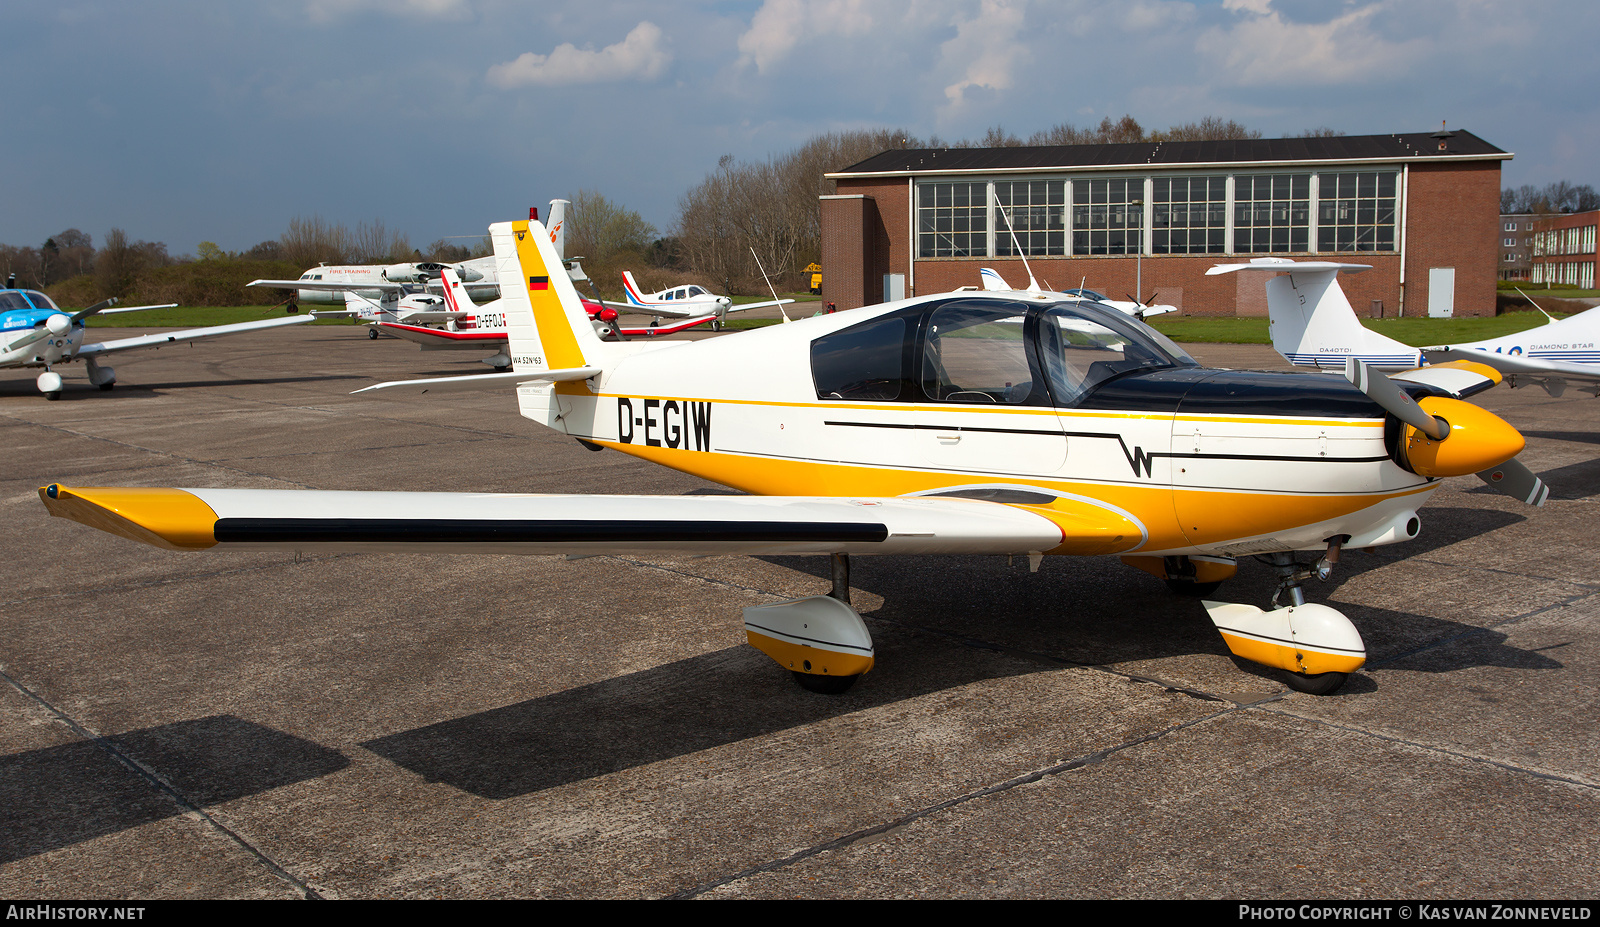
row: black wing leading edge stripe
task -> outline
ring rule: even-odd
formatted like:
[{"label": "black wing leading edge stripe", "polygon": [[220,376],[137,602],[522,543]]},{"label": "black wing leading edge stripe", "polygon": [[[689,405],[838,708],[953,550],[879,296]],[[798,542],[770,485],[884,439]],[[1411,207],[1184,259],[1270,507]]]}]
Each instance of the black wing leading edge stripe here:
[{"label": "black wing leading edge stripe", "polygon": [[421,519],[224,518],[217,521],[213,532],[218,543],[488,543],[603,543],[697,541],[710,542],[884,542],[889,535],[885,524],[839,522],[622,520],[599,523],[576,520]]}]

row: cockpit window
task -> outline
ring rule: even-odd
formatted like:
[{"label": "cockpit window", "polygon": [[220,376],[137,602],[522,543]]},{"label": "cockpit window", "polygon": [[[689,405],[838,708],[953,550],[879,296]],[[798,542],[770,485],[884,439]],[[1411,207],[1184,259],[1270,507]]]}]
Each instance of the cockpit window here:
[{"label": "cockpit window", "polygon": [[58,307],[53,302],[47,295],[37,291],[27,291],[27,296],[32,302],[35,308],[43,310],[57,311]]},{"label": "cockpit window", "polygon": [[1040,346],[1051,391],[1057,406],[1075,406],[1089,391],[1108,380],[1129,372],[1180,366],[1198,366],[1196,361],[1164,335],[1126,319],[1119,312],[1082,304],[1058,304],[1043,315],[1039,332]]},{"label": "cockpit window", "polygon": [[875,319],[819,338],[812,342],[811,357],[813,378],[819,400],[895,400],[901,398],[905,377],[905,347],[906,319],[897,315]]},{"label": "cockpit window", "polygon": [[1034,390],[1025,337],[1027,306],[986,301],[956,302],[941,305],[929,317],[923,340],[921,381],[924,397],[943,402],[1017,404],[1026,402]]},{"label": "cockpit window", "polygon": [[0,310],[26,310],[32,308],[19,292],[11,291],[6,292],[0,292]]}]

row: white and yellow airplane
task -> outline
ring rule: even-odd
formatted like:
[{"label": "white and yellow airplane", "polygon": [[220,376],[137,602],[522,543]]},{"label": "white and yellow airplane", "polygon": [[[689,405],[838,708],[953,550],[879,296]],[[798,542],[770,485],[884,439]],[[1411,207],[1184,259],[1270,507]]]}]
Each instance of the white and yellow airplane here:
[{"label": "white and yellow airplane", "polygon": [[[1207,601],[1207,611],[1235,655],[1280,669],[1299,690],[1330,692],[1366,660],[1355,625],[1333,608],[1305,602],[1301,584],[1312,575],[1326,576],[1343,547],[1363,548],[1406,541],[1420,532],[1419,509],[1445,477],[1475,473],[1501,488],[1539,480],[1513,460],[1524,440],[1509,424],[1459,397],[1496,383],[1494,371],[1470,364],[1438,366],[1392,381],[1351,364],[1353,383],[1298,374],[1205,369],[1169,340],[1119,313],[1052,294],[960,292],[866,307],[696,342],[606,342],[595,333],[539,222],[491,226],[503,296],[513,372],[382,384],[367,389],[431,392],[514,386],[522,415],[595,448],[610,448],[751,493],[747,496],[641,496],[43,487],[39,493],[52,514],[174,551],[248,549],[570,554],[650,553],[831,555],[833,593],[745,609],[747,639],[814,691],[842,691],[875,664],[871,634],[849,602],[848,557],[875,554],[1024,554],[1036,568],[1044,555],[1116,556],[1186,592],[1205,594],[1234,573],[1236,558],[1257,555],[1272,561],[1291,603],[1279,609]],[[1321,552],[1316,564],[1299,562],[1297,551]]]}]

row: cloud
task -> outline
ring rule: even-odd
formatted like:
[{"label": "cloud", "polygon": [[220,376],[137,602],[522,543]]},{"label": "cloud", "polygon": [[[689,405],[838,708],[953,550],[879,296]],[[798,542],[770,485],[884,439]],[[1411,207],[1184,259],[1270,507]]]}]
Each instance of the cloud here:
[{"label": "cloud", "polygon": [[1278,86],[1284,84],[1322,84],[1369,81],[1392,77],[1408,69],[1411,63],[1431,54],[1434,45],[1426,37],[1397,42],[1372,27],[1371,21],[1388,6],[1381,2],[1364,4],[1326,22],[1290,22],[1270,6],[1273,0],[1226,0],[1223,7],[1245,17],[1232,27],[1207,29],[1196,41],[1196,51],[1213,63],[1221,82],[1244,86]]},{"label": "cloud", "polygon": [[560,44],[548,55],[525,53],[513,61],[492,66],[486,76],[491,84],[507,89],[531,84],[544,86],[625,81],[631,79],[652,80],[660,76],[672,60],[672,55],[662,47],[663,34],[660,28],[648,21],[641,21],[622,41],[599,50],[579,49],[571,43]]},{"label": "cloud", "polygon": [[465,19],[470,17],[471,11],[467,0],[308,0],[306,5],[308,17],[314,22],[325,23],[356,13],[370,11],[414,18],[437,19]]},{"label": "cloud", "polygon": [[965,93],[972,88],[1003,90],[1011,88],[1014,69],[1024,61],[1024,48],[1018,37],[1023,24],[1023,3],[1016,0],[983,0],[976,16],[958,24],[956,37],[941,45],[941,63],[959,65],[965,63],[961,79],[945,87],[944,92],[950,108],[960,107],[965,101]]},{"label": "cloud", "polygon": [[786,58],[801,40],[827,36],[847,37],[864,34],[874,27],[874,18],[867,8],[869,0],[767,0],[752,19],[750,28],[739,37],[737,45],[740,52],[739,65],[755,64],[759,73],[766,73],[770,67]]}]

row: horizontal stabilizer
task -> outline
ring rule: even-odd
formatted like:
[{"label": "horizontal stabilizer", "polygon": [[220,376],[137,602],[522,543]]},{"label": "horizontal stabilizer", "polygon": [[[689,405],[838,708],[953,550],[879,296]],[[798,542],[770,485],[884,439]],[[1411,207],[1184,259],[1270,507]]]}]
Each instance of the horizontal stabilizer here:
[{"label": "horizontal stabilizer", "polygon": [[419,393],[442,392],[458,392],[503,387],[525,383],[546,382],[560,382],[587,379],[601,373],[600,368],[584,367],[557,370],[510,372],[417,380],[383,382],[353,392],[353,394],[387,390],[411,390]]}]

